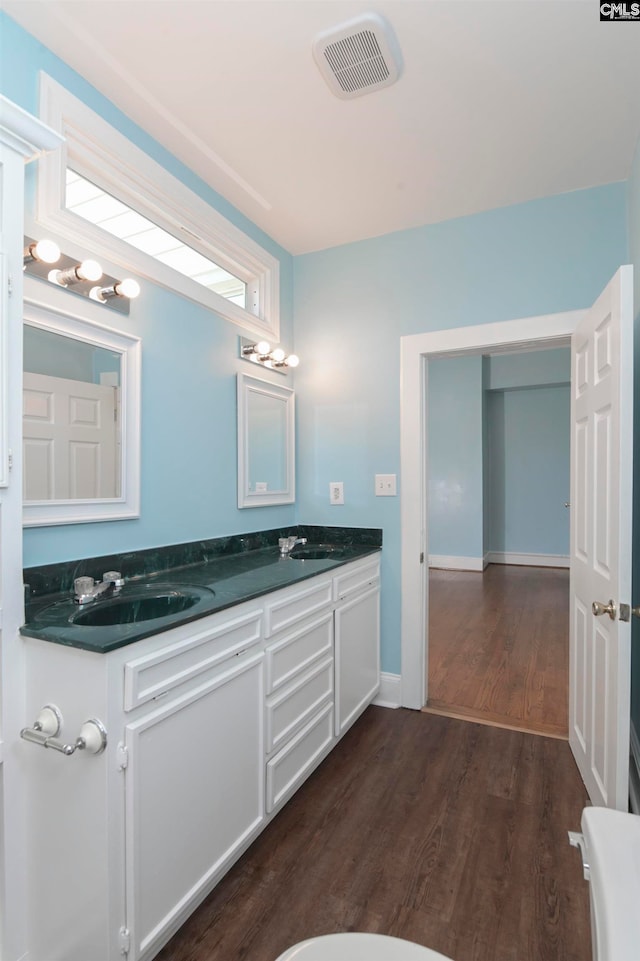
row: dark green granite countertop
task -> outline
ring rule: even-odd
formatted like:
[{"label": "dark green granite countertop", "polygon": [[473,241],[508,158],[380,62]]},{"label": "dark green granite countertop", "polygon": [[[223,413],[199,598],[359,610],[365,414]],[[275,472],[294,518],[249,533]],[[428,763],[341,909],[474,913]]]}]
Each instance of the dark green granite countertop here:
[{"label": "dark green granite countertop", "polygon": [[[99,653],[108,652],[323,573],[331,572],[340,566],[380,550],[382,532],[362,531],[363,537],[358,537],[359,529],[303,528],[309,544],[332,543],[340,548],[328,558],[300,560],[281,556],[277,544],[277,537],[293,531],[260,532],[276,543],[255,547],[254,534],[241,537],[243,549],[235,553],[223,553],[220,542],[227,548],[229,538],[197,543],[200,550],[194,552],[194,545],[182,545],[125,555],[25,570],[27,601],[26,624],[20,629],[23,635]],[[149,620],[105,626],[82,626],[73,622],[79,611],[109,606],[113,597],[100,598],[81,608],[73,601],[72,578],[88,573],[99,579],[95,571],[120,570],[125,575],[125,584],[117,596],[121,598],[141,598],[164,589],[177,591],[192,589],[199,599],[187,610]],[[173,561],[189,561],[169,566],[158,561],[159,551],[169,551]],[[153,554],[156,570],[150,570],[149,554]],[[339,534],[345,530],[350,531],[352,536]]]}]

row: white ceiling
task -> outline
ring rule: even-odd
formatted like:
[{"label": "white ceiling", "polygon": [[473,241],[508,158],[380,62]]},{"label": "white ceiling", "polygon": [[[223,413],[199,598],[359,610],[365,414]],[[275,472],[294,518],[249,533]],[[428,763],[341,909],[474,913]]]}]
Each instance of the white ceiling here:
[{"label": "white ceiling", "polygon": [[[330,0],[3,0],[1,8],[75,69],[148,132],[294,255],[554,194],[627,179],[640,129],[640,28],[627,23],[600,23],[597,0],[374,0],[370,3]],[[331,94],[312,58],[312,41],[319,32],[372,9],[387,18],[397,37],[404,64],[399,82],[385,89],[346,102]]]}]

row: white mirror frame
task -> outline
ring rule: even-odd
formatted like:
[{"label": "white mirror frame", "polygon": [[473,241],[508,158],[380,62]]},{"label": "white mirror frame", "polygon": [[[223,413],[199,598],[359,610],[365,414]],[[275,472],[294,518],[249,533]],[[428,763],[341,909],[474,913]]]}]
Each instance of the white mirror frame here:
[{"label": "white mirror frame", "polygon": [[121,357],[121,495],[115,498],[38,501],[23,504],[23,527],[29,527],[96,522],[137,518],[140,514],[140,422],[141,412],[140,395],[141,339],[94,322],[65,310],[45,304],[31,297],[25,297],[23,315],[24,323],[36,327],[119,353]]},{"label": "white mirror frame", "polygon": [[[246,508],[277,505],[295,502],[295,395],[292,389],[246,374],[238,373],[237,378],[238,469],[238,508]],[[286,455],[285,486],[282,490],[276,490],[263,493],[249,491],[249,435],[248,414],[249,408],[248,397],[251,392],[262,394],[281,401],[285,404]]]}]

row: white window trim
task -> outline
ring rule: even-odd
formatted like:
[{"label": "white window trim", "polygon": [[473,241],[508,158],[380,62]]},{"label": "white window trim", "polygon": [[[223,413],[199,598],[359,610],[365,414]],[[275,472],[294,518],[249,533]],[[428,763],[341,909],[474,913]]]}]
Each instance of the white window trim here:
[{"label": "white window trim", "polygon": [[[231,223],[205,201],[48,75],[40,73],[40,117],[51,127],[63,135],[66,141],[62,149],[40,159],[38,172],[36,222],[42,227],[70,241],[86,244],[90,252],[101,254],[119,265],[210,309],[232,323],[256,335],[267,335],[279,342],[279,261]],[[67,165],[98,185],[243,281],[247,284],[247,307],[243,308],[68,211],[65,206],[65,179]]]}]

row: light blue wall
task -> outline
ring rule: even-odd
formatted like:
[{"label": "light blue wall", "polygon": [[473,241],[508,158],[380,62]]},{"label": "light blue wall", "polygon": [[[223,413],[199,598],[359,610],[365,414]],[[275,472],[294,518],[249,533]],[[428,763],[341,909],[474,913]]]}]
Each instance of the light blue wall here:
[{"label": "light blue wall", "polygon": [[[633,562],[633,605],[640,605],[640,139],[636,148],[628,189],[629,260],[634,266],[635,347],[634,352],[635,376],[634,405],[634,475]],[[632,634],[632,708],[631,713],[636,732],[640,738],[640,619],[633,617]]]},{"label": "light blue wall", "polygon": [[429,515],[429,554],[482,559],[487,551],[567,555],[569,544],[569,517],[564,505],[569,497],[570,348],[483,357],[475,356],[428,361]]},{"label": "light blue wall", "polygon": [[428,367],[427,421],[429,453],[429,555],[443,555],[481,559],[483,555],[483,474],[482,356],[429,360]]},{"label": "light blue wall", "polygon": [[[110,311],[108,323],[142,337],[142,491],[140,520],[25,530],[24,559],[25,566],[163,544],[175,543],[295,523],[295,507],[238,510],[236,488],[236,372],[247,367],[238,357],[238,329],[211,312],[143,279],[141,296],[132,304],[129,318]],[[0,13],[2,44],[0,91],[31,113],[38,113],[38,70],[45,70],[277,258],[281,267],[281,340],[288,349],[293,350],[292,257],[113,106],[105,98],[6,16]]]},{"label": "light blue wall", "polygon": [[488,530],[484,550],[503,553],[529,553],[567,556],[569,552],[569,513],[563,505],[569,501],[570,439],[570,382],[571,370],[570,347],[493,356],[487,362],[486,437]]},{"label": "light blue wall", "polygon": [[[297,375],[299,456],[298,465],[299,514],[309,523],[337,523],[384,528],[382,615],[382,670],[400,672],[400,499],[374,497],[374,474],[399,472],[399,351],[401,335],[589,307],[627,255],[626,184],[616,184],[536,201],[301,256],[295,259],[295,299],[296,349],[303,361]],[[345,481],[345,506],[328,505],[328,481]]]},{"label": "light blue wall", "polygon": [[569,512],[563,505],[569,500],[570,386],[559,386],[492,391],[487,394],[488,454],[489,473],[487,494],[490,518],[487,550],[496,552],[545,554],[566,556],[569,552]]},{"label": "light blue wall", "polygon": [[547,385],[567,384],[570,382],[571,368],[570,347],[538,351],[530,351],[514,354],[496,355],[488,358],[488,371],[487,388],[494,390]]},{"label": "light blue wall", "polygon": [[108,372],[120,374],[120,357],[118,353],[32,326],[24,324],[24,346],[23,369],[30,372],[91,383],[100,384],[100,374]]}]

